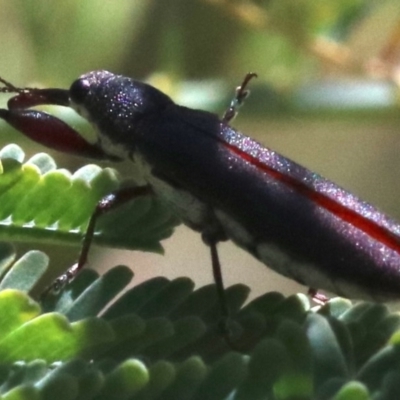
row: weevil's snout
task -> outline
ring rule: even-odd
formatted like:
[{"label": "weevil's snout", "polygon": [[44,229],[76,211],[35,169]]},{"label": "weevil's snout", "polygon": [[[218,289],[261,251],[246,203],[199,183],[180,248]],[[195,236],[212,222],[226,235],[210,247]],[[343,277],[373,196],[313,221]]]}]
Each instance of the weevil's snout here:
[{"label": "weevil's snout", "polygon": [[10,110],[24,109],[40,105],[53,105],[68,106],[70,105],[69,94],[69,90],[59,89],[54,88],[52,89],[27,89],[19,93],[15,96],[9,99],[7,105]]}]

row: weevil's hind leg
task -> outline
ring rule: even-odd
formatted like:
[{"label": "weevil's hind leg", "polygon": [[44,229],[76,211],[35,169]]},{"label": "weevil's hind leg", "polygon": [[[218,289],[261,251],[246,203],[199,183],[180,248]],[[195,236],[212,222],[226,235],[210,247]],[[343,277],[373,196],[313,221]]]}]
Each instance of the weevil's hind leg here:
[{"label": "weevil's hind leg", "polygon": [[203,233],[202,237],[205,244],[209,246],[211,255],[212,266],[213,276],[216,287],[218,299],[221,311],[221,319],[219,327],[222,335],[229,346],[234,349],[235,347],[232,341],[232,333],[230,327],[230,315],[229,308],[227,302],[223,280],[221,265],[219,259],[217,247],[219,240],[212,235],[210,235]]},{"label": "weevil's hind leg", "polygon": [[152,190],[150,186],[143,186],[122,188],[102,198],[98,203],[89,221],[83,240],[78,262],[55,280],[46,291],[45,294],[49,292],[57,293],[77,275],[80,270],[84,267],[87,262],[89,252],[94,236],[96,224],[99,217],[129,201],[142,196],[152,194]]},{"label": "weevil's hind leg", "polygon": [[246,89],[251,79],[257,77],[257,73],[247,73],[240,86],[236,88],[236,93],[234,98],[233,98],[229,107],[225,112],[222,118],[222,122],[228,123],[232,121],[236,116],[241,105],[243,104],[245,99],[249,96],[250,92],[248,89]]},{"label": "weevil's hind leg", "polygon": [[225,324],[229,317],[229,310],[225,294],[225,290],[223,280],[221,265],[219,259],[217,247],[217,241],[208,243],[210,250],[211,254],[212,268],[214,281],[216,285],[218,299],[220,304],[223,323]]}]

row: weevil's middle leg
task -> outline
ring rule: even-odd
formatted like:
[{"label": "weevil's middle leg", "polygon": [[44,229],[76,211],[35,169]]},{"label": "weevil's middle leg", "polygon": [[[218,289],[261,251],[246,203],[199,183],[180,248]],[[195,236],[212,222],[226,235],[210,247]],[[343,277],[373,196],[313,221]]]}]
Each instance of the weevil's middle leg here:
[{"label": "weevil's middle leg", "polygon": [[143,186],[123,188],[105,196],[99,201],[89,221],[83,240],[78,262],[71,267],[54,281],[47,291],[58,292],[75,277],[78,273],[85,265],[87,263],[88,255],[94,236],[96,224],[99,217],[138,197],[146,195],[152,194],[152,189],[149,185]]}]

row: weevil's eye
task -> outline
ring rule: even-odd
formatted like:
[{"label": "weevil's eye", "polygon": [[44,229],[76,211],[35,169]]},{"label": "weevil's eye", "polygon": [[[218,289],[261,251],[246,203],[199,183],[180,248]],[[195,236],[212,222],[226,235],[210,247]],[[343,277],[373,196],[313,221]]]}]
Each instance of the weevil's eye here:
[{"label": "weevil's eye", "polygon": [[82,104],[84,101],[90,89],[90,83],[85,79],[77,79],[77,80],[73,82],[71,86],[69,91],[71,100],[75,103],[78,104]]}]

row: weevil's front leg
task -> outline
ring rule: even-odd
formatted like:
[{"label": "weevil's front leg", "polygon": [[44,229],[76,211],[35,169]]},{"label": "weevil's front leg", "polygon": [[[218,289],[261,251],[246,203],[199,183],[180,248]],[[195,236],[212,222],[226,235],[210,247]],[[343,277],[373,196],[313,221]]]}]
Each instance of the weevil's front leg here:
[{"label": "weevil's front leg", "polygon": [[229,123],[234,119],[238,112],[238,110],[250,93],[250,91],[246,89],[251,79],[257,77],[257,73],[247,73],[240,86],[236,88],[236,93],[234,98],[233,98],[229,107],[224,114],[222,118],[222,122]]},{"label": "weevil's front leg", "polygon": [[96,224],[99,217],[138,197],[151,194],[153,193],[151,186],[145,185],[147,186],[129,187],[120,189],[102,198],[98,203],[89,221],[83,240],[78,262],[74,265],[62,275],[56,279],[46,292],[58,292],[75,277],[78,273],[85,265],[87,263],[88,255],[94,236]]},{"label": "weevil's front leg", "polygon": [[78,132],[61,120],[46,113],[34,110],[20,109],[14,109],[10,110],[4,109],[0,109],[0,117],[9,124],[29,138],[49,148],[66,153],[86,157],[97,159],[108,159],[112,158],[105,153],[100,147],[95,144],[91,144],[82,138]]},{"label": "weevil's front leg", "polygon": [[107,155],[98,145],[90,143],[83,139],[78,132],[59,119],[44,112],[27,109],[39,105],[54,105],[70,107],[70,98],[68,90],[54,88],[50,89],[22,88],[17,88],[0,77],[0,82],[6,86],[0,89],[0,93],[18,93],[8,101],[8,109],[0,109],[0,117],[9,124],[29,138],[49,148],[66,153],[86,157],[97,159],[106,159],[117,161],[115,157]]}]

